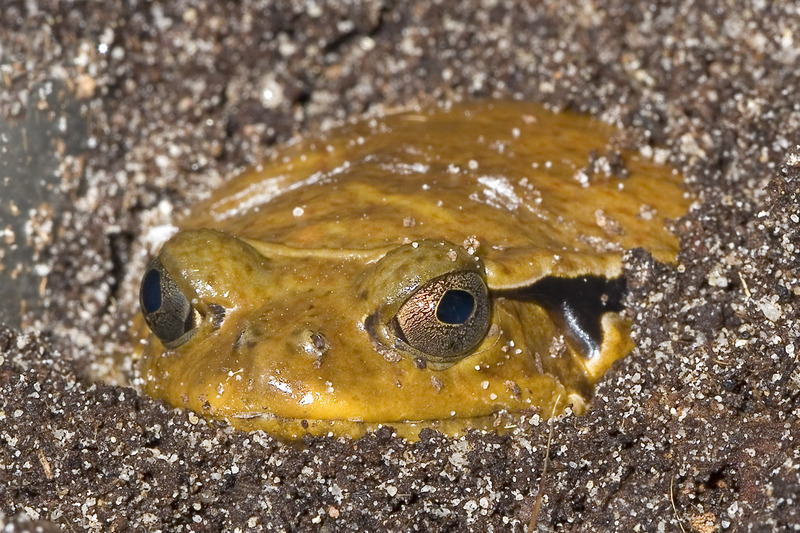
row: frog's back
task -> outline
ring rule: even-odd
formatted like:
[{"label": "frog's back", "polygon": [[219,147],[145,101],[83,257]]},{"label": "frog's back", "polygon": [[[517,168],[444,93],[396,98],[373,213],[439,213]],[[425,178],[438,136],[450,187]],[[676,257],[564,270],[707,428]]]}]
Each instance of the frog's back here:
[{"label": "frog's back", "polygon": [[[273,160],[242,175],[219,190],[184,222],[184,229],[211,227],[245,238],[303,249],[377,249],[424,238],[482,244],[488,261],[501,266],[540,255],[550,263],[554,253],[561,253],[568,264],[571,257],[606,256],[606,275],[618,275],[621,250],[643,245],[660,260],[674,259],[678,243],[662,223],[686,211],[678,175],[631,152],[621,152],[608,144],[614,128],[589,118],[569,113],[554,114],[536,104],[513,102],[486,102],[453,105],[451,109],[402,113],[346,126],[334,135],[316,137],[295,144],[277,153]],[[525,278],[537,277],[532,271]]]}]

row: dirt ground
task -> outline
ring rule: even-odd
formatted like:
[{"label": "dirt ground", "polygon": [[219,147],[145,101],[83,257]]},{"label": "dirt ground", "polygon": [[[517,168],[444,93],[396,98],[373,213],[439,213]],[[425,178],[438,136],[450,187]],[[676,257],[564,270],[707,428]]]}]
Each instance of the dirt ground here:
[{"label": "dirt ground", "polygon": [[[481,1],[210,2],[4,2],[0,34],[0,317],[8,326],[0,326],[0,524],[4,531],[324,531],[800,531],[800,195],[799,16],[794,2],[688,2]],[[682,245],[678,266],[659,264],[642,251],[629,253],[626,266],[636,349],[603,380],[587,416],[561,416],[554,425],[548,476],[541,482],[549,425],[537,417],[507,436],[477,434],[451,440],[429,430],[413,445],[382,431],[355,441],[317,438],[287,447],[262,433],[246,434],[165,406],[123,386],[131,366],[113,355],[130,349],[127,330],[153,228],[167,223],[235,171],[259,160],[274,144],[346,117],[417,102],[486,97],[517,98],[585,112],[623,127],[630,145],[676,166],[699,201],[675,226]],[[539,490],[543,496],[535,528],[530,523]]]}]

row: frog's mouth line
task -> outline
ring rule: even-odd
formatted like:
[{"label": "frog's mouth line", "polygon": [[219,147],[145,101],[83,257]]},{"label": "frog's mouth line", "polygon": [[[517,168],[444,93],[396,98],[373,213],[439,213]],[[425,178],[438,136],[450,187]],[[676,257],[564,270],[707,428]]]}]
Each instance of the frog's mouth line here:
[{"label": "frog's mouth line", "polygon": [[233,424],[239,429],[254,430],[264,430],[290,442],[295,442],[305,434],[318,435],[325,435],[330,433],[357,438],[367,433],[385,427],[393,428],[397,436],[414,441],[418,440],[420,431],[426,428],[434,429],[449,435],[462,435],[471,430],[491,430],[497,433],[502,433],[512,430],[526,420],[536,417],[549,418],[543,413],[560,412],[570,404],[573,411],[579,414],[586,410],[586,403],[580,395],[571,395],[566,401],[560,394],[553,399],[553,406],[546,409],[535,407],[518,411],[500,409],[488,415],[469,417],[458,417],[434,419],[367,422],[355,419],[330,419],[286,418],[269,413],[259,412],[230,415],[225,418],[237,421]]}]

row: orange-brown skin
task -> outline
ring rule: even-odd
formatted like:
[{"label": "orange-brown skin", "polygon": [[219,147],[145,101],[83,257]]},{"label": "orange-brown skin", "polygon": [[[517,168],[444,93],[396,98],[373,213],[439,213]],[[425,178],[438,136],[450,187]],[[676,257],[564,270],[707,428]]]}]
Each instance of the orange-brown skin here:
[{"label": "orange-brown skin", "polygon": [[[570,403],[581,411],[596,381],[615,361],[630,351],[629,324],[614,312],[603,314],[603,342],[598,354],[581,353],[560,325],[540,304],[501,296],[497,291],[526,287],[545,277],[620,276],[622,251],[643,246],[662,262],[674,260],[678,244],[663,223],[682,215],[689,207],[677,173],[622,150],[627,177],[585,172],[592,152],[607,154],[615,131],[605,124],[571,113],[553,114],[536,105],[514,102],[455,104],[452,109],[409,112],[349,125],[322,136],[297,142],[277,152],[272,159],[230,181],[180,223],[181,231],[164,245],[158,258],[197,311],[198,323],[185,342],[169,350],[151,334],[139,365],[148,394],[226,420],[243,429],[264,429],[283,437],[295,438],[306,432],[356,436],[380,424],[390,424],[412,439],[422,426],[435,426],[450,434],[491,424],[502,413],[557,412]],[[453,271],[478,272],[489,288],[491,325],[483,339],[460,360],[420,364],[425,355],[398,343],[390,322],[412,293],[428,281]]]}]

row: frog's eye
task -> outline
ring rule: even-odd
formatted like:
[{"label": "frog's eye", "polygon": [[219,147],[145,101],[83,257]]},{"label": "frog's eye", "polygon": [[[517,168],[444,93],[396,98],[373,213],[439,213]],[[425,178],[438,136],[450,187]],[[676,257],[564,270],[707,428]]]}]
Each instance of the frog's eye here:
[{"label": "frog's eye", "polygon": [[401,307],[393,319],[392,324],[398,338],[425,355],[434,363],[453,363],[467,355],[485,336],[488,330],[490,313],[488,291],[482,277],[476,272],[452,272],[433,280],[418,289]]},{"label": "frog's eye", "polygon": [[166,347],[172,349],[186,342],[195,332],[199,319],[199,315],[181,290],[176,282],[160,261],[156,258],[150,264],[142,280],[140,288],[140,303],[142,312],[146,322],[151,330],[162,342]]}]

